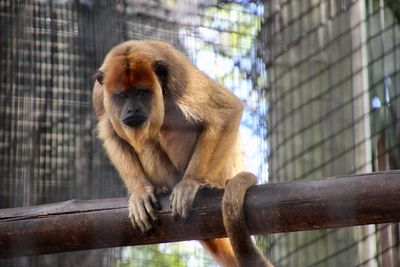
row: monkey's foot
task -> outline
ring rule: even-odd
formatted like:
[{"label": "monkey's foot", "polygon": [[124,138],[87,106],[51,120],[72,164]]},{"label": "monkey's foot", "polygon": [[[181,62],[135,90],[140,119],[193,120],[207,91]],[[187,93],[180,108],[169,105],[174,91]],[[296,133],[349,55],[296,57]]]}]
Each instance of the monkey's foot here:
[{"label": "monkey's foot", "polygon": [[147,187],[140,191],[136,191],[135,194],[131,194],[129,201],[129,216],[131,220],[132,224],[135,229],[139,228],[143,234],[144,233],[152,229],[152,224],[150,223],[150,219],[157,224],[158,220],[154,212],[153,206],[160,210],[160,206],[153,192],[153,188],[147,188]]},{"label": "monkey's foot", "polygon": [[183,218],[187,218],[192,207],[195,196],[199,188],[202,184],[192,179],[184,179],[179,182],[175,187],[172,192],[170,199],[172,211],[172,216],[175,217],[179,216]]}]

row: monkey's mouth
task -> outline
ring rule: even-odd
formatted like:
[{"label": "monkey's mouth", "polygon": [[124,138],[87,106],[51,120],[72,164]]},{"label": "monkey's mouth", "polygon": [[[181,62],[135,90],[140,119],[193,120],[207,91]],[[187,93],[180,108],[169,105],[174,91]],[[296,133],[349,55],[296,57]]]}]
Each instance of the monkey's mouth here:
[{"label": "monkey's mouth", "polygon": [[133,115],[135,116],[130,116],[123,119],[123,123],[130,127],[137,127],[143,124],[148,118],[147,116],[143,116]]}]

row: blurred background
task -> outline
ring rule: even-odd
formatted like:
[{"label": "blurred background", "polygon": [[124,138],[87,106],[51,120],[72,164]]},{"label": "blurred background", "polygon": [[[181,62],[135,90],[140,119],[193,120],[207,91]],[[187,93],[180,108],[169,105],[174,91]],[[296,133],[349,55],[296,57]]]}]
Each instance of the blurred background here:
[{"label": "blurred background", "polygon": [[[246,107],[241,126],[242,143],[245,150],[247,168],[257,174],[262,182],[280,182],[400,168],[400,98],[400,4],[395,0],[284,0],[278,1],[158,0],[0,0],[0,208],[28,206],[74,199],[92,199],[127,196],[124,187],[103,151],[95,135],[95,118],[91,102],[92,75],[100,65],[105,55],[115,45],[128,39],[153,39],[168,41],[187,55],[195,65],[231,90],[242,99]],[[279,234],[256,238],[258,246],[278,266],[400,266],[399,224],[386,224]],[[214,266],[213,261],[196,242],[93,250],[0,260],[0,266]]]}]

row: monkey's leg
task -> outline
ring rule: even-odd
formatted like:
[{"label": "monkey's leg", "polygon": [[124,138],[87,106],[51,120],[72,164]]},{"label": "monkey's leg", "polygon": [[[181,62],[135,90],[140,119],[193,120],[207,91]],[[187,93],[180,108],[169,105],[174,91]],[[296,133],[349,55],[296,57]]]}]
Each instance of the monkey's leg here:
[{"label": "monkey's leg", "polygon": [[[228,160],[237,147],[239,126],[242,110],[241,106],[237,108],[232,108],[229,112],[225,109],[225,113],[230,113],[231,117],[229,121],[215,120],[208,123],[199,137],[194,152],[182,179],[175,187],[171,195],[171,200],[173,215],[177,214],[185,218],[191,209],[193,201],[197,191],[200,186],[209,183],[207,182],[223,185],[223,178],[228,179],[228,177],[221,177],[224,168],[227,168]],[[215,111],[216,117],[219,112]],[[219,116],[223,117],[223,113]]]}]

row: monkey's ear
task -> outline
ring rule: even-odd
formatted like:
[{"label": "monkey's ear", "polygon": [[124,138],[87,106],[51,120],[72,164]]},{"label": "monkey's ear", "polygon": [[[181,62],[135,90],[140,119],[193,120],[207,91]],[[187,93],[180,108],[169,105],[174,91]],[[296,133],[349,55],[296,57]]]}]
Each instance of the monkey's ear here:
[{"label": "monkey's ear", "polygon": [[93,77],[92,75],[93,80],[98,80],[96,81],[102,85],[103,85],[104,81],[104,72],[99,70],[97,70],[93,75]]},{"label": "monkey's ear", "polygon": [[167,67],[165,63],[166,62],[160,61],[162,60],[158,60],[153,63],[153,70],[157,76],[162,85],[163,86],[164,86],[167,79],[168,71]]}]

